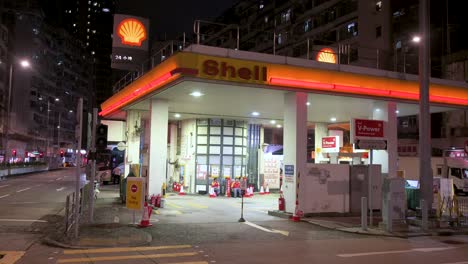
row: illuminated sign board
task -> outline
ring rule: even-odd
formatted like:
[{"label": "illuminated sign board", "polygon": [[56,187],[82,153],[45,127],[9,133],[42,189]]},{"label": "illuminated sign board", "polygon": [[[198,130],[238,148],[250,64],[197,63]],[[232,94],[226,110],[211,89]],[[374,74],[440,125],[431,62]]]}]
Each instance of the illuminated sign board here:
[{"label": "illuminated sign board", "polygon": [[267,83],[267,66],[252,63],[244,64],[239,63],[235,61],[219,61],[211,59],[203,60],[201,67],[201,72],[202,76],[223,80],[239,81],[246,82]]},{"label": "illuminated sign board", "polygon": [[337,60],[335,52],[330,48],[323,48],[317,53],[316,60],[320,62],[332,63],[336,64],[337,62]]},{"label": "illuminated sign board", "polygon": [[121,43],[125,45],[136,46],[140,47],[142,45],[142,41],[146,40],[147,36],[147,32],[145,26],[139,20],[132,18],[128,18],[121,21],[117,28],[117,33],[121,40]]}]

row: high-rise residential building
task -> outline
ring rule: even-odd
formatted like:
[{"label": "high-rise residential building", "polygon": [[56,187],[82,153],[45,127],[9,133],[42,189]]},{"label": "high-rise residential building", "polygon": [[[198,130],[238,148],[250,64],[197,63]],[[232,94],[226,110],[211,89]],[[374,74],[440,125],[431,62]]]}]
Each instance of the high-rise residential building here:
[{"label": "high-rise residential building", "polygon": [[54,14],[54,23],[64,27],[80,41],[85,44],[88,54],[91,56],[93,64],[93,85],[95,93],[97,106],[103,101],[112,95],[111,70],[112,39],[113,23],[113,16],[115,8],[115,0],[78,0],[74,1],[53,1],[53,4],[48,6],[48,13]]},{"label": "high-rise residential building", "polygon": [[76,40],[74,36],[63,29],[52,26],[45,22],[44,12],[32,0],[27,4],[17,1],[11,1],[2,6],[2,21],[8,30],[7,63],[7,68],[12,70],[12,74],[7,81],[9,87],[11,82],[11,93],[7,92],[7,102],[11,103],[5,114],[7,118],[3,123],[5,127],[3,138],[5,142],[2,147],[3,154],[8,157],[14,152],[19,160],[26,158],[32,153],[41,153],[56,156],[61,150],[72,149],[76,147],[77,103],[79,98],[83,98],[85,112],[89,112],[92,106],[91,57],[87,52],[84,44]]}]

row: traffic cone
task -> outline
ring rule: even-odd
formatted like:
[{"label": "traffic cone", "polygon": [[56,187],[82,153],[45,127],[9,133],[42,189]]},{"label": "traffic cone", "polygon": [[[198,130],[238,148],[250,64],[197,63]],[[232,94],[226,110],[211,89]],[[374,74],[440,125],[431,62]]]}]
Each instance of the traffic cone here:
[{"label": "traffic cone", "polygon": [[269,188],[268,184],[266,188],[265,194],[270,194]]},{"label": "traffic cone", "polygon": [[254,195],[254,187],[252,186],[250,186],[250,197],[253,197]]},{"label": "traffic cone", "polygon": [[184,188],[184,187],[182,184],[180,187],[179,195],[185,195]]},{"label": "traffic cone", "polygon": [[292,221],[295,222],[299,222],[300,220],[302,215],[303,215],[302,211],[298,209],[298,205],[297,204],[293,215],[291,218]]},{"label": "traffic cone", "polygon": [[149,227],[153,225],[150,222],[150,216],[152,212],[152,208],[148,206],[149,205],[145,202],[144,208],[143,211],[143,215],[139,225],[138,226],[143,228],[145,227]]},{"label": "traffic cone", "polygon": [[261,186],[260,193],[258,194],[263,195],[265,194],[263,186]]},{"label": "traffic cone", "polygon": [[280,191],[281,195],[283,192],[283,186],[281,184]]},{"label": "traffic cone", "polygon": [[210,185],[209,190],[209,196],[210,198],[214,198],[217,197],[215,192],[214,191],[214,190]]},{"label": "traffic cone", "polygon": [[250,198],[251,197],[250,192],[250,187],[246,188],[244,196],[244,198]]}]

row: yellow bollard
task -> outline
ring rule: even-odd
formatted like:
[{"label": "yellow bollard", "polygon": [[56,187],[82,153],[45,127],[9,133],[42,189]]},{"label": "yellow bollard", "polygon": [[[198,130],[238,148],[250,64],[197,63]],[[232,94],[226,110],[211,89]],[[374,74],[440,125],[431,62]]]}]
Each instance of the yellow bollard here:
[{"label": "yellow bollard", "polygon": [[162,193],[161,191],[162,195],[162,198],[166,198],[166,183],[163,183],[162,186]]}]

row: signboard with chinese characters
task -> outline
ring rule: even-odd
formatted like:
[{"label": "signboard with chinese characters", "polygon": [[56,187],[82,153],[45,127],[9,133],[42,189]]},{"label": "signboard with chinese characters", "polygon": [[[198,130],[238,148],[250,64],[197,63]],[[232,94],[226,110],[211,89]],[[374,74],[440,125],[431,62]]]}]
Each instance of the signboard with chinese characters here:
[{"label": "signboard with chinese characters", "polygon": [[112,48],[111,67],[117,69],[134,71],[148,58],[149,36],[149,20],[145,18],[121,14],[114,14],[114,20],[113,41]]},{"label": "signboard with chinese characters", "polygon": [[265,155],[264,160],[264,167],[263,165],[264,173],[264,183],[268,185],[270,189],[271,188],[279,188],[280,170],[280,163],[281,165],[280,157],[282,156],[276,155]]},{"label": "signboard with chinese characters", "polygon": [[338,136],[330,136],[326,137],[322,137],[322,152],[325,153],[335,153],[339,152],[340,145]]},{"label": "signboard with chinese characters", "polygon": [[144,197],[144,186],[145,186],[144,182],[145,178],[133,177],[127,177],[126,194],[126,206],[128,209],[139,210],[143,209]]}]

